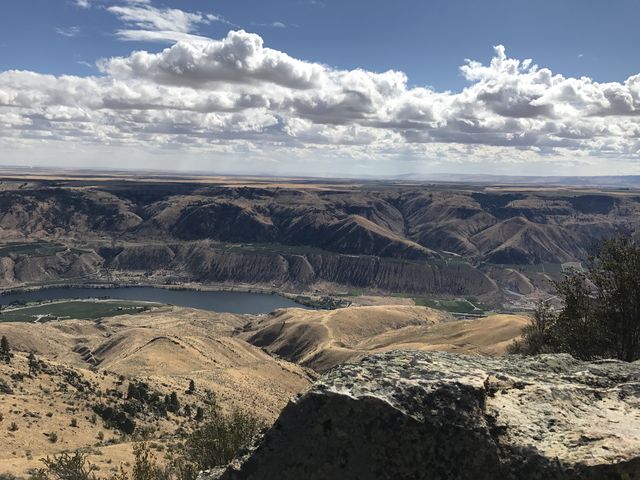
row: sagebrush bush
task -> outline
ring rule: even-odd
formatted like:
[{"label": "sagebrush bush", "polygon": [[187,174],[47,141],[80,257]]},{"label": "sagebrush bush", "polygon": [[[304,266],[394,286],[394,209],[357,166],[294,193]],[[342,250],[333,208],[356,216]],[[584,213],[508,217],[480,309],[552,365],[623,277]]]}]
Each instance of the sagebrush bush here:
[{"label": "sagebrush bush", "polygon": [[[129,475],[122,464],[120,471],[108,477],[98,477],[96,473],[98,469],[88,461],[87,454],[82,452],[64,453],[43,459],[44,468],[38,470],[32,475],[31,480],[195,480],[199,471],[226,464],[234,458],[239,450],[247,446],[255,435],[263,428],[264,424],[257,416],[236,409],[230,414],[224,415],[213,400],[210,411],[206,418],[184,443],[176,443],[167,456],[167,463],[161,464],[157,459],[151,448],[151,444],[144,442],[134,444],[134,462]],[[100,440],[104,439],[104,434],[100,431],[97,436]]]}]

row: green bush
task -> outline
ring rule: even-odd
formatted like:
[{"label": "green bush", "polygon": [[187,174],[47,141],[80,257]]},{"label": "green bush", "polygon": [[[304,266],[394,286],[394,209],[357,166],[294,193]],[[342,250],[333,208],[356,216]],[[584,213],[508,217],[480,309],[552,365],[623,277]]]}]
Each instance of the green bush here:
[{"label": "green bush", "polygon": [[188,461],[196,465],[199,470],[209,469],[213,467],[227,464],[234,458],[240,449],[245,448],[264,426],[261,420],[251,414],[235,409],[230,415],[224,415],[216,408],[212,408],[209,418],[196,429],[187,440],[185,446],[185,455]]},{"label": "green bush", "polygon": [[640,359],[640,247],[627,238],[606,241],[591,262],[587,272],[572,272],[556,285],[557,293],[562,302],[561,310],[554,312],[544,304],[538,305],[530,324],[524,329],[522,339],[514,344],[510,350],[515,353],[533,354],[547,352],[566,352],[579,359],[615,358],[630,362]]},{"label": "green bush", "polygon": [[552,348],[554,328],[556,321],[556,316],[547,303],[540,301],[537,306],[527,326],[525,326],[522,332],[522,339],[514,342],[509,348],[509,353],[516,353],[533,354],[546,353],[552,350]]}]

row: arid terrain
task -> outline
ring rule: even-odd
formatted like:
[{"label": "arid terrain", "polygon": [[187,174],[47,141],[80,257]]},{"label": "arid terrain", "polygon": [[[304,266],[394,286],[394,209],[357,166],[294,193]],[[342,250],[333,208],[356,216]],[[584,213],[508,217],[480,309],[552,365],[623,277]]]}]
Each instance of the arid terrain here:
[{"label": "arid terrain", "polygon": [[[568,269],[580,269],[601,240],[623,233],[636,237],[640,215],[640,195],[629,189],[598,190],[594,188],[451,184],[209,178],[136,178],[114,175],[21,177],[8,175],[0,183],[0,288],[4,291],[60,286],[154,285],[172,288],[254,290],[281,294],[321,309],[286,308],[263,314],[230,314],[149,302],[75,301],[2,305],[0,336],[6,336],[15,355],[10,364],[0,363],[0,425],[6,433],[0,437],[0,471],[25,476],[46,455],[83,448],[103,472],[131,462],[133,441],[148,438],[161,459],[198,426],[198,416],[215,400],[224,412],[238,407],[271,424],[292,397],[307,390],[320,374],[365,356],[403,349],[501,356],[520,335],[528,320],[526,312],[539,298],[549,298],[552,282]],[[30,373],[28,354],[35,351],[38,369]]]},{"label": "arid terrain", "polygon": [[[249,320],[239,316],[172,307],[162,307],[139,315],[124,315],[99,321],[75,320],[54,321],[42,324],[26,323],[0,323],[0,335],[5,335],[17,353],[10,365],[0,364],[0,378],[5,388],[0,397],[2,424],[0,471],[25,474],[28,468],[40,466],[39,458],[51,453],[89,447],[94,456],[92,460],[102,468],[117,467],[122,459],[130,460],[132,440],[148,435],[166,448],[197,425],[195,418],[198,405],[206,410],[209,394],[213,394],[223,409],[238,407],[252,412],[267,422],[273,421],[291,396],[305,389],[315,377],[315,373],[275,358],[231,334]],[[130,383],[145,383],[162,398],[176,391],[181,410],[163,415],[153,411],[153,404],[137,411],[130,408],[127,394]],[[127,431],[101,417],[96,407],[106,403],[122,411],[137,424],[134,431]],[[27,352],[35,351],[43,367],[36,375],[28,376]],[[197,384],[194,392],[186,395],[191,379]],[[190,404],[191,415],[187,417],[183,408]],[[54,443],[49,435],[52,431],[58,436]],[[78,426],[70,426],[74,418]],[[14,421],[17,429],[12,431]]]},{"label": "arid terrain", "polygon": [[567,269],[581,267],[602,240],[621,234],[636,236],[640,215],[640,196],[630,188],[604,189],[556,186],[545,188],[523,186],[386,182],[367,182],[202,178],[35,177],[6,177],[0,182],[0,277],[3,288],[70,282],[103,282],[257,287],[285,292],[335,294],[361,293],[475,299],[492,308],[522,308],[550,290],[550,282]]},{"label": "arid terrain", "polygon": [[289,309],[278,311],[252,324],[239,336],[254,345],[264,348],[270,353],[321,372],[360,356],[396,349],[440,350],[476,354],[503,354],[510,343],[517,338],[526,322],[526,315],[495,315],[472,320],[457,320],[449,314],[424,307],[394,305],[390,306],[370,306],[303,312],[297,309]]},{"label": "arid terrain", "polygon": [[[102,320],[61,320],[43,324],[0,322],[0,334],[8,338],[16,354],[10,365],[0,364],[2,429],[6,432],[0,438],[0,471],[23,475],[30,469],[40,465],[39,459],[48,454],[82,448],[91,454],[90,460],[106,471],[131,460],[131,445],[136,438],[151,438],[160,456],[198,424],[194,417],[198,406],[205,408],[212,392],[223,409],[239,407],[260,416],[268,424],[274,420],[290,398],[308,388],[321,371],[362,353],[402,348],[432,349],[478,353],[502,353],[508,343],[519,336],[523,318],[516,316],[497,316],[470,322],[458,321],[449,315],[426,307],[388,305],[352,307],[331,311],[312,311],[295,308],[277,311],[269,315],[236,315],[173,307],[158,307],[143,313],[110,317]],[[181,406],[178,412],[158,415],[151,404],[132,410],[128,392],[129,385],[141,382],[161,397],[176,391]],[[125,411],[136,425],[134,432],[125,431],[100,416],[96,407],[103,404]],[[36,351],[43,368],[30,377],[26,352]],[[186,394],[191,379],[195,381],[196,392]],[[270,334],[275,326],[282,327],[276,336]],[[188,417],[183,410],[188,403],[192,414]]]}]

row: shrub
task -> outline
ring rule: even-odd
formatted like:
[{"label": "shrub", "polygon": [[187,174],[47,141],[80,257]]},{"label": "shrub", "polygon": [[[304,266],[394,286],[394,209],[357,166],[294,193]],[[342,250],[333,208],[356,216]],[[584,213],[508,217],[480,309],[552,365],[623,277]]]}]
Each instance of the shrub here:
[{"label": "shrub", "polygon": [[[31,480],[99,480],[95,473],[99,469],[87,460],[87,454],[77,451],[71,454],[65,453],[42,459],[41,460],[45,467],[34,471],[31,475]],[[119,472],[104,480],[128,480],[128,476],[121,468]]]},{"label": "shrub", "polygon": [[40,370],[41,365],[35,354],[35,352],[31,351],[28,358],[28,366],[29,370],[28,375],[31,377]]},{"label": "shrub", "polygon": [[193,432],[186,442],[185,453],[187,460],[196,465],[199,470],[203,470],[229,463],[236,455],[240,449],[247,447],[255,435],[265,426],[261,420],[250,414],[236,409],[230,415],[224,415],[215,407],[206,422]]},{"label": "shrub", "polygon": [[193,379],[191,379],[189,385],[189,386],[186,392],[188,394],[192,394],[195,392],[196,388],[195,383]]},{"label": "shrub", "polygon": [[145,441],[134,445],[133,449],[135,460],[132,474],[133,480],[170,480],[171,476],[170,472],[159,466],[154,453],[150,450],[149,446]]},{"label": "shrub", "polygon": [[45,466],[32,475],[32,480],[96,480],[97,478],[94,473],[98,469],[87,461],[87,455],[80,452],[76,452],[72,454],[64,453],[41,459]]},{"label": "shrub", "polygon": [[509,353],[520,353],[532,355],[551,351],[554,340],[552,336],[557,318],[548,303],[540,301],[537,305],[535,310],[527,326],[525,326],[522,332],[522,339],[514,342],[509,348]]},{"label": "shrub", "polygon": [[640,247],[628,239],[622,238],[605,242],[592,260],[586,272],[572,272],[556,285],[557,294],[562,301],[562,307],[556,314],[544,305],[538,305],[531,322],[524,330],[522,340],[512,346],[511,352],[531,354],[543,352],[565,352],[581,359],[612,357],[631,362],[640,358]]},{"label": "shrub", "polygon": [[8,364],[11,360],[13,356],[10,345],[6,336],[3,335],[0,341],[0,361],[3,361]]}]

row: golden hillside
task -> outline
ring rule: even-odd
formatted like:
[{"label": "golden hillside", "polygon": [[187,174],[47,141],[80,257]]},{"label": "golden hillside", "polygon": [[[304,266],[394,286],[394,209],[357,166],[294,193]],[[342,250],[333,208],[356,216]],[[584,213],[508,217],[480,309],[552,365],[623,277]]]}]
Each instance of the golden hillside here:
[{"label": "golden hillside", "polygon": [[520,315],[496,315],[474,320],[457,320],[449,314],[426,307],[399,305],[357,306],[329,311],[312,311],[300,309],[279,310],[253,324],[240,336],[249,342],[265,349],[275,355],[319,371],[325,371],[349,359],[366,354],[396,349],[410,349],[456,351],[462,353],[503,354],[510,343],[519,336],[528,317]]}]

